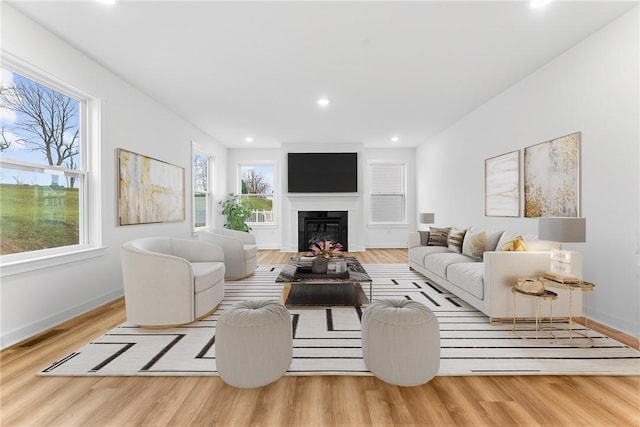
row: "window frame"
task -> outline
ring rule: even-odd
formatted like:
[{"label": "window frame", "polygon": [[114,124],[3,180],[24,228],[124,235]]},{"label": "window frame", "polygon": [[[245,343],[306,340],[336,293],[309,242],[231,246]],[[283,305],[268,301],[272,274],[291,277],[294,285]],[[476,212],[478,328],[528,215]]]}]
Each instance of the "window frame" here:
[{"label": "window frame", "polygon": [[0,159],[1,165],[18,169],[80,178],[79,190],[79,217],[78,244],[36,250],[4,255],[0,255],[0,277],[4,277],[104,255],[107,249],[102,247],[101,220],[100,132],[101,102],[99,98],[95,97],[67,82],[7,52],[0,50],[0,58],[3,68],[63,94],[78,101],[80,110],[78,119],[80,135],[78,169],[69,169],[57,166],[31,163],[9,158]]},{"label": "window frame", "polygon": [[237,175],[236,184],[237,188],[236,192],[241,198],[244,196],[251,196],[247,194],[242,194],[242,168],[255,166],[260,167],[271,166],[273,170],[272,201],[272,221],[268,222],[255,222],[247,221],[247,224],[254,228],[263,228],[278,227],[278,211],[277,207],[278,193],[277,185],[278,179],[278,164],[276,161],[268,160],[262,160],[260,161],[242,161],[236,164],[236,170]]},{"label": "window frame", "polygon": [[[215,184],[213,179],[215,171],[215,156],[211,154],[194,142],[192,142],[191,162],[192,192],[191,202],[192,204],[192,229],[194,233],[213,226],[213,202],[215,199],[215,193],[213,190]],[[206,209],[204,226],[197,226],[195,217],[196,213],[195,199],[196,195],[195,178],[195,168],[194,159],[196,154],[206,158],[207,160],[207,187],[205,192],[197,192],[199,193],[205,194],[205,205]]]},{"label": "window frame", "polygon": [[[408,206],[407,193],[407,163],[400,161],[393,161],[375,160],[367,162],[367,193],[366,193],[368,209],[367,218],[367,225],[374,227],[385,227],[404,226],[408,225],[407,218],[407,210]],[[397,221],[373,221],[373,184],[373,169],[377,166],[382,166],[380,165],[397,166],[401,168],[401,182],[402,193],[379,193],[375,195],[402,195],[402,218]]]}]

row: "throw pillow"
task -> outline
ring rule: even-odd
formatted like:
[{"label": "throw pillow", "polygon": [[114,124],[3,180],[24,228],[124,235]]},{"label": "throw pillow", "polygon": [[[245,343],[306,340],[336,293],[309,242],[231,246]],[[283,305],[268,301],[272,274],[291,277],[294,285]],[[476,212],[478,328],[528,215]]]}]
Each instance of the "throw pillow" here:
[{"label": "throw pillow", "polygon": [[420,246],[425,246],[428,244],[429,236],[429,231],[426,231],[418,230],[418,232],[420,236]]},{"label": "throw pillow", "polygon": [[502,246],[501,251],[526,251],[527,249],[524,240],[521,236],[517,236],[514,238],[509,240]]},{"label": "throw pillow", "polygon": [[449,227],[445,228],[429,227],[429,235],[427,245],[430,246],[448,246],[448,236],[450,229]]},{"label": "throw pillow", "polygon": [[460,229],[455,227],[451,227],[448,236],[448,248],[452,251],[458,253],[462,253],[462,245],[466,231],[466,229]]},{"label": "throw pillow", "polygon": [[462,254],[470,257],[474,259],[481,260],[485,251],[486,231],[473,231],[469,230],[465,233],[462,248]]}]

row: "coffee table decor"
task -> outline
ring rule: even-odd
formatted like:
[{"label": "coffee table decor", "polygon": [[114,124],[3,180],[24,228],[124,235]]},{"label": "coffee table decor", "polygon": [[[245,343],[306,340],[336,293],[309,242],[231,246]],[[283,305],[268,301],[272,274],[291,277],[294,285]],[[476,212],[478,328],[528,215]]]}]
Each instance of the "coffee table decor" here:
[{"label": "coffee table decor", "polygon": [[[363,282],[371,282],[371,278],[358,260],[354,257],[341,257],[340,261],[345,262],[347,267],[346,276],[342,273],[310,273],[308,267],[302,266],[299,271],[299,261],[300,257],[291,257],[288,262],[284,265],[275,281],[278,282],[298,282],[303,280],[314,279],[325,281],[328,279],[339,279],[347,277],[352,281]],[[315,276],[313,277],[305,277],[307,274]]]},{"label": "coffee table decor", "polygon": [[[275,282],[284,282],[281,302],[288,307],[304,305],[314,306],[325,305],[347,305],[366,306],[372,299],[372,280],[366,271],[355,257],[342,257],[331,259],[330,263],[339,263],[344,264],[346,270],[333,273],[314,273],[309,270],[307,258],[302,257],[292,257],[282,269]],[[362,288],[361,283],[369,283],[369,298],[365,293]]]},{"label": "coffee table decor", "polygon": [[311,268],[313,273],[327,273],[328,270],[329,260],[337,256],[341,256],[340,252],[344,247],[339,243],[334,243],[328,240],[324,241],[322,240],[312,242],[309,247],[310,250],[309,257],[302,257],[299,260],[299,266],[301,266],[302,262],[311,257]]}]

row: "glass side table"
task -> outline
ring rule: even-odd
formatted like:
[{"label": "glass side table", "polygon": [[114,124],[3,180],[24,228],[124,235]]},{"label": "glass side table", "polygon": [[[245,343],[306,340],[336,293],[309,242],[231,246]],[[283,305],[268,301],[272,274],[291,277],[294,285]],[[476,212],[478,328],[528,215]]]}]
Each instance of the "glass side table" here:
[{"label": "glass side table", "polygon": [[[553,332],[553,301],[557,299],[557,294],[551,291],[545,289],[544,294],[532,294],[521,291],[516,288],[516,286],[512,286],[511,291],[513,295],[513,316],[512,333],[517,336],[524,339],[532,339],[523,332],[535,332],[535,340],[537,341],[540,333],[544,333],[547,336],[552,338],[555,343],[556,337]],[[535,326],[533,330],[529,329],[516,328],[517,299],[521,297],[524,298],[533,299],[535,304]],[[543,329],[542,325],[541,306],[544,301],[549,301],[549,326]]]},{"label": "glass side table", "polygon": [[[557,289],[568,290],[569,296],[569,343],[573,345],[573,336],[574,332],[573,325],[573,295],[574,291],[587,292],[593,291],[595,289],[595,285],[581,280],[575,283],[563,283],[545,278],[541,278],[545,288],[549,287]],[[587,307],[587,294],[585,294],[584,315],[584,325],[585,329],[583,334],[577,331],[574,333],[588,339],[588,347],[593,347],[595,344],[593,339],[589,335]]]}]

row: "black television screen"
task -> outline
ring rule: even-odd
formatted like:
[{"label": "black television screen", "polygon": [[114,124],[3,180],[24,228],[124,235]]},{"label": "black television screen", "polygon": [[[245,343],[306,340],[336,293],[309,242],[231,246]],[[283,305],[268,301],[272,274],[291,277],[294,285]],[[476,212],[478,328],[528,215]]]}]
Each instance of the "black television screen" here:
[{"label": "black television screen", "polygon": [[357,153],[345,152],[343,153],[288,153],[288,193],[326,193],[357,192]]}]

